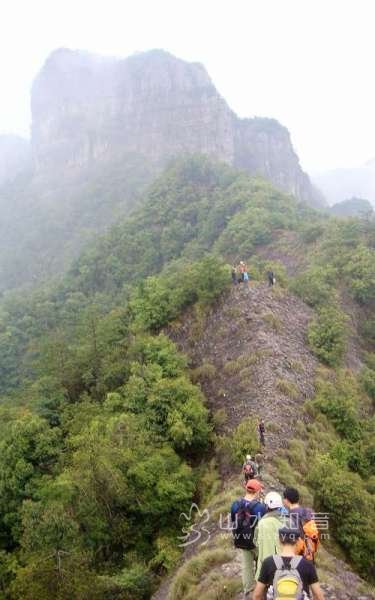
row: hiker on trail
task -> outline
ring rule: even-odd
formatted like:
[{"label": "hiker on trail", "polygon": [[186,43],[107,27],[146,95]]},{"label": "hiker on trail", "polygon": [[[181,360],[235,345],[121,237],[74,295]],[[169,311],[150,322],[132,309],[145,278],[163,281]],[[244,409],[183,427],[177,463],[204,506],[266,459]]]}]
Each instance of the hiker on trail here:
[{"label": "hiker on trail", "polygon": [[258,425],[258,430],[259,434],[260,442],[262,446],[265,446],[265,427],[263,419],[261,419]]},{"label": "hiker on trail", "polygon": [[249,287],[249,275],[246,267],[243,273],[243,281],[247,288]]},{"label": "hiker on trail", "polygon": [[256,574],[256,579],[258,579],[263,561],[268,557],[279,552],[280,550],[278,534],[278,530],[285,525],[285,518],[281,512],[283,506],[283,502],[281,496],[278,492],[272,491],[265,496],[264,501],[267,507],[267,512],[264,517],[260,520],[255,531],[254,542],[258,550],[258,558]]},{"label": "hiker on trail", "polygon": [[314,561],[319,544],[319,531],[313,517],[313,513],[311,509],[299,505],[300,496],[298,490],[292,487],[289,487],[284,490],[283,497],[283,503],[288,512],[291,527],[299,530],[301,535],[297,545],[297,553],[310,561]]},{"label": "hiker on trail", "polygon": [[237,284],[237,269],[236,265],[233,265],[232,268],[231,272],[232,284],[235,285]]},{"label": "hiker on trail", "polygon": [[252,459],[251,455],[248,454],[245,461],[243,465],[243,471],[245,482],[249,481],[248,480],[256,478],[258,475],[258,470],[256,462]]},{"label": "hiker on trail", "polygon": [[240,274],[240,279],[243,283],[244,279],[244,276],[245,272],[248,273],[248,271],[246,263],[244,261],[240,261],[238,268],[238,270]]},{"label": "hiker on trail", "polygon": [[254,533],[257,524],[266,512],[266,506],[259,500],[263,486],[258,480],[253,479],[247,481],[245,487],[246,492],[244,497],[234,502],[231,508],[231,517],[234,545],[237,548],[241,550],[242,574],[242,578],[244,598],[250,598],[250,592],[253,588],[255,582],[254,577],[255,571],[254,562],[255,558]]},{"label": "hiker on trail", "polygon": [[[272,555],[264,559],[253,595],[253,600],[264,600],[269,597],[276,599],[286,598],[289,600],[302,600],[310,597],[309,592],[311,591],[313,600],[324,600],[324,596],[321,590],[316,570],[314,564],[302,557],[296,554],[296,549],[300,535],[299,530],[286,528],[280,528],[278,534],[280,549],[280,553]],[[267,595],[267,589],[272,586],[272,596]]]},{"label": "hiker on trail", "polygon": [[267,270],[267,275],[269,286],[273,286],[276,282],[276,279],[274,275],[273,271],[269,270],[268,272]]}]

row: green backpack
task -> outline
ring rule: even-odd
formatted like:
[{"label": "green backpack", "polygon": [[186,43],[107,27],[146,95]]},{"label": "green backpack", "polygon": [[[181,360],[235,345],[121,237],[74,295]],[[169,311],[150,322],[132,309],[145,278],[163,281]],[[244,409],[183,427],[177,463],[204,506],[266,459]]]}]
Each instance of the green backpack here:
[{"label": "green backpack", "polygon": [[302,580],[297,568],[302,558],[301,556],[296,556],[292,557],[291,561],[285,562],[283,557],[274,554],[273,559],[276,566],[276,570],[273,581],[273,600],[303,600],[305,597]]}]

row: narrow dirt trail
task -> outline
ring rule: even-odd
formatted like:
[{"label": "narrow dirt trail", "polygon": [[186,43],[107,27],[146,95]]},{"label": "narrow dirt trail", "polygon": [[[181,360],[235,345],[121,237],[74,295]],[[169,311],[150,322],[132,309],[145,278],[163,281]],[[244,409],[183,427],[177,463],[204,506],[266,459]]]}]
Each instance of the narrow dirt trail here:
[{"label": "narrow dirt trail", "polygon": [[[271,288],[264,284],[253,285],[248,289],[241,285],[235,286],[200,320],[192,313],[185,314],[182,321],[170,328],[167,333],[184,353],[188,355],[193,369],[208,363],[210,376],[199,378],[211,411],[224,409],[228,417],[222,430],[229,433],[246,417],[263,418],[266,425],[266,463],[295,436],[296,423],[301,419],[303,402],[314,395],[314,382],[318,363],[306,344],[308,323],[315,313],[302,300],[279,288]],[[322,549],[319,570],[322,577],[326,600],[374,600],[375,596],[363,591],[363,581],[342,561]],[[234,553],[233,560],[214,567],[203,575],[201,589],[206,590],[211,577],[224,577],[239,581],[241,568],[239,553]],[[273,470],[266,465],[266,471],[262,477],[267,489],[284,489]],[[221,494],[229,494],[224,510],[229,510],[230,497],[238,486],[238,481],[224,477]],[[174,575],[170,576],[153,596],[153,600],[167,600]],[[220,542],[217,520],[207,525],[212,535],[206,548],[215,548]],[[187,548],[181,562],[182,565],[200,550],[197,544]],[[223,593],[223,598],[241,598],[241,595],[228,596]],[[208,511],[215,514],[215,501]]]}]

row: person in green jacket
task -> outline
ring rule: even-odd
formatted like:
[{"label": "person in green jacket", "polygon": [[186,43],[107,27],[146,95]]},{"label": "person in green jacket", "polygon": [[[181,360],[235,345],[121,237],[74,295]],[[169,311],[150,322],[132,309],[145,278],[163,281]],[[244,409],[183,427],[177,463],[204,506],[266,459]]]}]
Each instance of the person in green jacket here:
[{"label": "person in green jacket", "polygon": [[285,517],[282,513],[283,502],[280,494],[274,491],[270,491],[265,497],[264,502],[267,507],[267,512],[259,521],[254,534],[254,543],[257,549],[257,566],[255,578],[258,581],[263,561],[268,557],[280,553],[281,549],[279,538],[279,529],[283,527],[285,523]]}]

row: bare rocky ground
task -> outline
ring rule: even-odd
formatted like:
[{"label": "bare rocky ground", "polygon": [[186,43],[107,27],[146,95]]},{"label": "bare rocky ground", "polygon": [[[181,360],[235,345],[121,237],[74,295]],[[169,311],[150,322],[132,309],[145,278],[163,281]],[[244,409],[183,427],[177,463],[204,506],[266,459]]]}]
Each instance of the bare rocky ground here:
[{"label": "bare rocky ground", "polygon": [[[307,325],[315,313],[298,298],[279,288],[271,289],[266,284],[252,285],[248,289],[237,285],[205,315],[200,317],[190,312],[168,330],[168,334],[189,357],[193,370],[202,367],[200,381],[211,411],[224,410],[228,416],[223,429],[230,432],[246,417],[263,418],[266,424],[266,468],[263,479],[268,489],[283,489],[277,477],[267,463],[279,449],[285,447],[289,438],[294,437],[294,429],[302,414],[302,406],[305,400],[313,396],[315,373],[318,363],[306,344]],[[361,579],[343,562],[323,548],[319,552],[318,571],[327,600],[369,600],[375,597]],[[232,551],[230,559],[207,570],[202,577],[197,590],[197,597],[208,589],[211,581],[223,580],[223,589],[208,597],[214,599],[242,598],[240,594],[228,591],[226,584],[240,581],[240,563],[238,554]],[[239,493],[238,480],[227,478],[223,471],[223,486],[218,503],[209,507],[211,519],[205,526],[210,532],[210,538],[204,549],[214,549],[223,545],[217,521],[217,508],[228,510],[234,495]],[[153,600],[168,600],[173,574],[153,596]],[[359,353],[354,336],[352,336],[347,363],[357,367]],[[204,548],[197,543],[187,547],[181,562],[182,566]],[[210,374],[209,378],[204,376],[208,364]],[[225,544],[231,548],[230,540]]]},{"label": "bare rocky ground", "polygon": [[171,337],[190,358],[192,369],[208,363],[215,367],[215,376],[201,380],[202,388],[213,411],[224,409],[227,414],[226,429],[231,431],[246,417],[263,418],[267,426],[267,451],[274,452],[279,446],[284,446],[294,430],[296,422],[301,419],[301,408],[305,400],[314,394],[314,378],[317,362],[305,343],[307,326],[314,312],[298,298],[277,287],[273,289],[264,284],[257,285],[251,284],[248,289],[241,284],[232,289],[230,295],[214,306],[198,326],[193,315],[188,315],[178,327],[169,332]]}]

